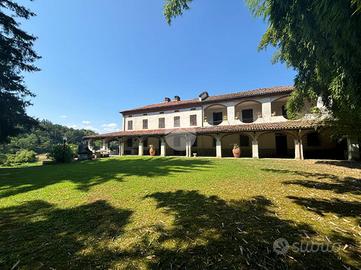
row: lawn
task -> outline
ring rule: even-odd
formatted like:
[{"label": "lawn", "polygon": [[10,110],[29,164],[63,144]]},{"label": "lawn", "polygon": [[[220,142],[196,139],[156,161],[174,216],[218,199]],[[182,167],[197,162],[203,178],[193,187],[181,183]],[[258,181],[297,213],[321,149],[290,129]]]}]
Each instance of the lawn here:
[{"label": "lawn", "polygon": [[[330,269],[361,269],[361,168],[356,164],[336,162],[277,160],[176,158],[124,157],[81,162],[66,165],[26,166],[15,168],[0,168],[0,269],[116,269],[297,269],[307,268]],[[285,238],[292,247],[284,255],[274,251],[273,244],[277,238]],[[301,251],[297,247],[314,247],[314,252]],[[284,246],[276,245],[278,252]],[[316,248],[325,250],[316,252]]]}]

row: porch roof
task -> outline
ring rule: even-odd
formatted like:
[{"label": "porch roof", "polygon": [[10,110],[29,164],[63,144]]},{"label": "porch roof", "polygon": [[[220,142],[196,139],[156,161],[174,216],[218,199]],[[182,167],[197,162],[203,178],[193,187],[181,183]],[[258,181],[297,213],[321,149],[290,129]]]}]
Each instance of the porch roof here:
[{"label": "porch roof", "polygon": [[285,122],[263,123],[256,123],[233,125],[216,126],[206,127],[184,128],[163,129],[143,130],[122,131],[102,134],[89,136],[84,137],[84,139],[102,139],[111,138],[126,137],[149,136],[159,136],[166,135],[170,133],[193,133],[201,135],[202,134],[232,133],[249,132],[276,131],[288,130],[309,129],[313,129],[325,125],[321,122],[316,120],[290,120]]}]

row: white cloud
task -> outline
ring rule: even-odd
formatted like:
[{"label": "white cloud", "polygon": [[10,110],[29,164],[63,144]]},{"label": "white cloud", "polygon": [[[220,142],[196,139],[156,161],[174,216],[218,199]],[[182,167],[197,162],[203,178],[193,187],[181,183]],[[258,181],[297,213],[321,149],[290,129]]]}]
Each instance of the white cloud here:
[{"label": "white cloud", "polygon": [[90,125],[91,123],[91,121],[84,120],[83,122],[82,120],[82,124],[86,125]]},{"label": "white cloud", "polygon": [[107,124],[103,124],[102,126],[104,131],[108,132],[112,132],[117,130],[117,124],[115,123],[109,123]]},{"label": "white cloud", "polygon": [[78,125],[74,125],[76,124],[72,125],[67,125],[67,127],[75,129],[79,128],[78,127]]},{"label": "white cloud", "polygon": [[60,115],[59,117],[63,119],[65,119],[69,117],[66,115]]}]

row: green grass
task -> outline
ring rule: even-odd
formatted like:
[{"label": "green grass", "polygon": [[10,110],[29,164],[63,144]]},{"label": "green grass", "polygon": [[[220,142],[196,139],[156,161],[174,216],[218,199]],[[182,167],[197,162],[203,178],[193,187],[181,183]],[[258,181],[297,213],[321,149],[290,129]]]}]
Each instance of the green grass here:
[{"label": "green grass", "polygon": [[[284,160],[152,158],[122,157],[75,163],[66,165],[26,166],[0,169],[0,269],[59,269],[208,269],[299,269],[305,268],[334,269],[361,268],[361,168],[357,165],[351,168],[349,163]],[[273,242],[279,238],[285,238],[290,243],[328,245],[339,244],[328,252],[300,252],[291,249],[284,255],[277,255],[273,250]]]}]

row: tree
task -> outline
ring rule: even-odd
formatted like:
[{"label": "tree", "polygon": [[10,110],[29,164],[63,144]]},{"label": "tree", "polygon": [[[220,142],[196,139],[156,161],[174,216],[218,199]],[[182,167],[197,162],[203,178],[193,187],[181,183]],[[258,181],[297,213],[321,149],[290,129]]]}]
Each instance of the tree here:
[{"label": "tree", "polygon": [[[339,133],[358,136],[361,132],[361,4],[361,0],[258,0],[246,0],[254,15],[263,18],[268,24],[268,28],[261,41],[259,48],[262,49],[272,45],[278,49],[274,60],[283,62],[297,70],[295,81],[295,89],[287,105],[290,116],[294,118],[303,106],[305,99],[315,103],[318,96],[322,97],[324,103],[331,113],[333,123]],[[182,14],[184,10],[189,9],[189,5],[192,0],[166,0],[164,9],[165,19],[170,23],[173,18]]]},{"label": "tree", "polygon": [[39,70],[33,63],[40,58],[33,49],[33,43],[37,38],[20,29],[20,23],[16,19],[28,19],[36,15],[26,8],[16,3],[12,0],[0,0],[0,70],[1,74],[0,81],[0,142],[6,142],[10,136],[14,136],[34,125],[37,122],[26,114],[26,107],[32,104],[25,98],[34,96],[25,85],[22,72],[34,72]]}]

